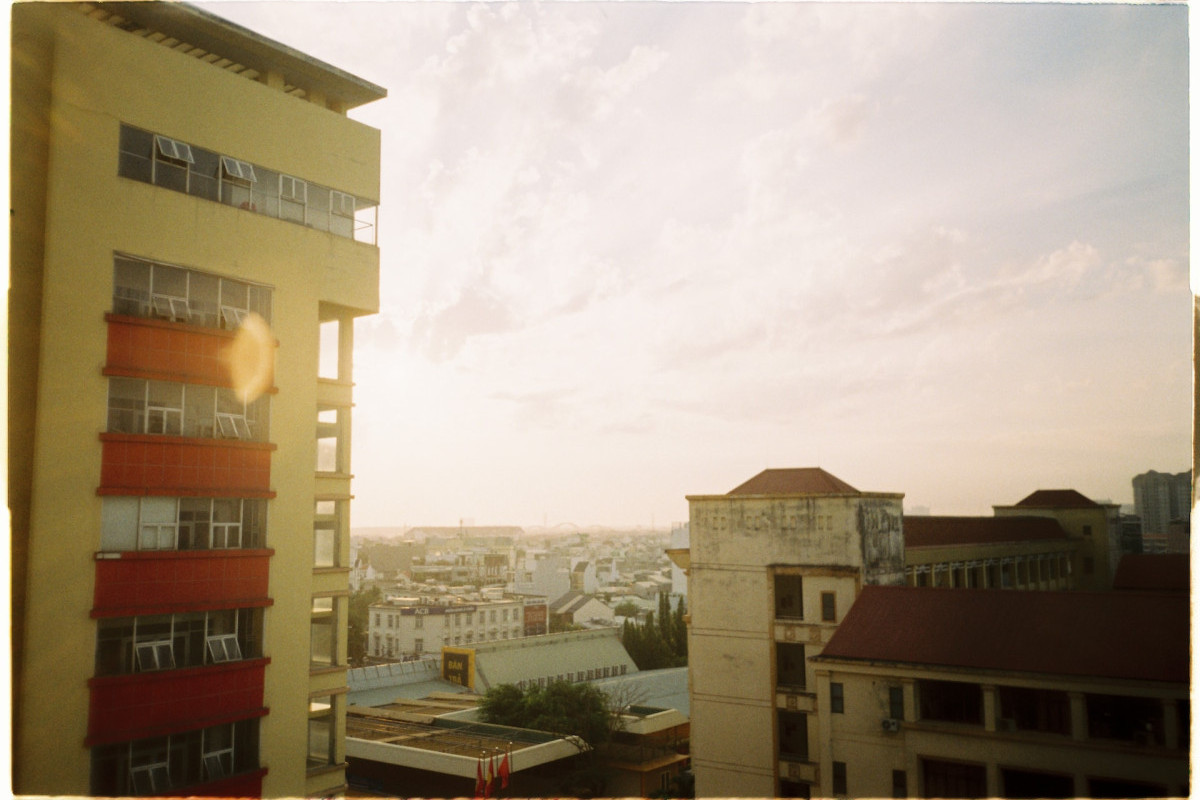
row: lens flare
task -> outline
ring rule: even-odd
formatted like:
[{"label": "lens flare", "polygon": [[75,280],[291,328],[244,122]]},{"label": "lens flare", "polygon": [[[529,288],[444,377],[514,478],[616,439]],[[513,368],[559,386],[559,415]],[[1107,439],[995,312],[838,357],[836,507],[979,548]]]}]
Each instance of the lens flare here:
[{"label": "lens flare", "polygon": [[249,313],[237,330],[233,342],[222,352],[222,358],[228,370],[234,391],[243,402],[251,402],[272,387],[275,343],[268,324],[260,315]]}]

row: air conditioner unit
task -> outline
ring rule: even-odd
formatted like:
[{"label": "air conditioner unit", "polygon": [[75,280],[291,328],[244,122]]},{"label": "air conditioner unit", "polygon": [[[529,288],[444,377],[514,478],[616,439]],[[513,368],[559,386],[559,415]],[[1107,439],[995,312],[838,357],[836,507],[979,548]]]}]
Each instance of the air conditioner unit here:
[{"label": "air conditioner unit", "polygon": [[882,720],[882,729],[886,732],[894,733],[900,731],[900,720],[892,718],[886,718]]}]

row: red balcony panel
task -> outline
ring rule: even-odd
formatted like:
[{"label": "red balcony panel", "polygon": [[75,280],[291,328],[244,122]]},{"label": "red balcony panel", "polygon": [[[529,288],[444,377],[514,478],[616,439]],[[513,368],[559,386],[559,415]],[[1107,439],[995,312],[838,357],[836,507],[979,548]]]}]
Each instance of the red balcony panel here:
[{"label": "red balcony panel", "polygon": [[231,343],[234,334],[226,331],[155,320],[109,314],[105,317],[108,322],[108,340],[106,374],[223,386],[229,385],[230,379],[228,368],[222,360],[222,350]]},{"label": "red balcony panel", "polygon": [[232,798],[254,798],[261,797],[262,789],[262,780],[269,770],[264,767],[256,770],[239,775],[235,775],[218,781],[214,781],[185,788],[182,793],[190,796]]},{"label": "red balcony panel", "polygon": [[269,658],[257,658],[238,662],[180,669],[93,678],[89,680],[90,695],[87,744],[92,745],[170,734],[263,715],[264,674]]},{"label": "red balcony panel", "polygon": [[269,605],[268,590],[269,562],[274,551],[270,549],[239,550],[150,551],[98,554],[92,617],[130,616],[182,612],[197,610]]},{"label": "red balcony panel", "polygon": [[260,497],[273,497],[270,487],[270,463],[275,444],[243,441],[105,433],[100,435],[103,444],[100,494]]}]

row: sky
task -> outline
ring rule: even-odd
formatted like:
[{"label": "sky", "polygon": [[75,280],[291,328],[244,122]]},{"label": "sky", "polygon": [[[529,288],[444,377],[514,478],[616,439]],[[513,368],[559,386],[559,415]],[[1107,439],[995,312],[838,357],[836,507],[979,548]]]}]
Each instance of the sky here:
[{"label": "sky", "polygon": [[863,491],[905,493],[905,508],[941,514],[988,514],[1041,488],[1073,488],[1096,500],[1131,503],[1134,474],[1189,469],[1192,397],[1189,243],[1187,8],[1180,6],[980,4],[234,2],[202,4],[211,11],[386,88],[388,98],[352,111],[352,118],[382,130],[381,313],[356,323],[353,527],[434,525],[667,526],[687,520],[687,495],[722,494],[766,468],[819,466]]}]

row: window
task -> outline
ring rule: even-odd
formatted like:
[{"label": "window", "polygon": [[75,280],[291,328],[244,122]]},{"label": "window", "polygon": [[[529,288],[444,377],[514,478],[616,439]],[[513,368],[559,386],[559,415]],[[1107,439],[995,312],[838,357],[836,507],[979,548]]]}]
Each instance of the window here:
[{"label": "window", "polygon": [[113,313],[128,316],[156,318],[212,328],[234,329],[251,311],[269,322],[271,318],[271,288],[197,271],[118,254],[114,258],[114,280]]},{"label": "window", "polygon": [[841,761],[832,761],[832,790],[835,795],[848,795],[846,763]]},{"label": "window", "polygon": [[424,617],[420,615],[416,615],[414,621],[414,627],[417,629],[422,629],[423,625]]},{"label": "window", "polygon": [[342,409],[334,407],[323,407],[318,410],[316,432],[317,440],[316,471],[327,473],[345,473],[349,467],[344,463],[345,455],[342,445],[344,426],[348,413],[344,414]]},{"label": "window", "polygon": [[905,798],[908,796],[907,785],[907,775],[905,770],[892,770],[892,790],[891,794],[892,798]]},{"label": "window", "polygon": [[285,175],[279,175],[279,214],[280,218],[303,224],[305,220],[305,209],[307,201],[307,183],[301,179]]},{"label": "window", "polygon": [[804,645],[800,644],[778,642],[776,646],[776,652],[777,682],[779,686],[803,690],[806,685],[806,666]]},{"label": "window", "polygon": [[173,138],[122,125],[120,132],[118,170],[120,176],[274,217],[332,232],[339,236],[374,243],[374,203],[344,192],[318,186],[296,177],[281,174],[228,155],[219,154]]},{"label": "window", "polygon": [[835,682],[830,684],[830,707],[831,713],[844,713],[844,684]]},{"label": "window", "polygon": [[776,618],[788,618],[803,619],[802,584],[802,577],[798,575],[775,575],[775,602]]},{"label": "window", "polygon": [[921,719],[978,725],[982,725],[982,690],[978,684],[944,681],[920,680],[917,684]]},{"label": "window", "polygon": [[255,549],[264,546],[266,527],[266,501],[260,499],[144,497],[111,496],[103,498],[100,550],[106,552],[153,550]]},{"label": "window", "polygon": [[[1005,767],[1000,767],[1000,776],[1002,796],[1012,798],[1072,798],[1076,796],[1073,776],[1069,774],[1057,774],[1013,769]],[[1119,795],[1123,797],[1134,795]]]},{"label": "window", "polygon": [[311,699],[309,703],[307,764],[309,770],[336,764],[334,726],[334,706],[338,698],[332,694]]},{"label": "window", "polygon": [[1163,707],[1161,700],[1150,698],[1093,694],[1087,694],[1086,703],[1089,738],[1124,741],[1139,744],[1164,744]]},{"label": "window", "polygon": [[423,639],[418,638],[414,640],[414,652],[419,654],[423,652]]},{"label": "window", "polygon": [[808,762],[807,714],[790,711],[778,710],[777,717],[780,757],[782,759]]},{"label": "window", "polygon": [[1060,691],[1031,689],[1006,686],[999,686],[997,692],[999,701],[1000,729],[1035,731],[1067,735],[1071,734],[1070,703],[1067,693]]},{"label": "window", "polygon": [[836,621],[836,595],[832,592],[822,592],[821,597],[822,621],[828,622],[832,622]]},{"label": "window", "polygon": [[921,759],[921,765],[924,788],[922,795],[926,797],[981,798],[988,797],[986,774],[986,766],[979,764],[953,762],[930,759]]},{"label": "window", "polygon": [[200,666],[260,657],[262,610],[255,609],[234,609],[122,618],[104,618],[97,621],[95,672],[97,677]]},{"label": "window", "polygon": [[265,393],[251,402],[243,402],[231,389],[142,379],[111,377],[109,381],[108,431],[114,433],[178,436],[193,438],[220,438],[259,441],[266,441],[268,436],[266,423],[269,398]]},{"label": "window", "polygon": [[91,751],[91,796],[121,796],[163,794],[187,795],[204,793],[186,791],[191,787],[258,768],[258,719],[249,719],[181,733],[93,747]]},{"label": "window", "polygon": [[904,711],[904,694],[903,687],[899,686],[892,686],[888,688],[889,706],[889,717],[898,720],[904,720],[905,716]]},{"label": "window", "polygon": [[217,780],[231,775],[233,771],[234,741],[234,730],[232,725],[219,725],[202,731],[202,757],[206,780]]}]

